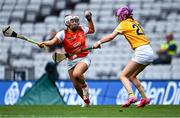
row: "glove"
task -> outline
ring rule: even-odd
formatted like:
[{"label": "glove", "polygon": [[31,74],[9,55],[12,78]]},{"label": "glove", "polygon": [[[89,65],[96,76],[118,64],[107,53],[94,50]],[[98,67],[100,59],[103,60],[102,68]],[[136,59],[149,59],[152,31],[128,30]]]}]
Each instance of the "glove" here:
[{"label": "glove", "polygon": [[89,21],[91,21],[92,14],[91,11],[87,10],[85,10],[84,14],[86,19]]}]

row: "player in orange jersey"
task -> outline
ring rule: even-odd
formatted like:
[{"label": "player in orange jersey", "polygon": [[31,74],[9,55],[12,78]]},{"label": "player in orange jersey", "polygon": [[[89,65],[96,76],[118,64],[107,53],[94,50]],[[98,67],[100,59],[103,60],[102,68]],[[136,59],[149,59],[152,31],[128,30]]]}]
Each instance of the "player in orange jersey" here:
[{"label": "player in orange jersey", "polygon": [[138,90],[142,97],[141,101],[140,102],[137,106],[138,107],[142,107],[150,103],[150,101],[146,96],[142,86],[140,82],[137,78],[136,76],[142,71],[144,70],[146,66],[150,64],[154,59],[154,54],[152,49],[150,45],[150,43],[148,39],[145,35],[138,21],[134,20],[133,17],[132,10],[127,6],[123,6],[116,10],[116,16],[120,22],[118,26],[116,28],[111,34],[107,35],[102,38],[97,42],[94,44],[94,48],[96,48],[100,46],[102,44],[110,41],[114,39],[117,35],[121,34],[124,35],[127,40],[130,44],[133,50],[134,50],[134,54],[132,58],[125,67],[122,72],[120,76],[120,80],[121,80],[128,93],[129,97],[126,102],[121,106],[124,107],[128,107],[133,103],[137,102],[137,99],[134,94],[131,86],[130,81],[133,83]]},{"label": "player in orange jersey", "polygon": [[[91,16],[92,18],[92,15],[90,11],[86,10],[85,12],[85,16],[88,22],[88,27],[81,26],[79,22],[79,16],[73,15],[72,14],[70,15],[65,16],[65,24],[67,27],[68,28],[57,33],[55,37],[51,40],[38,43],[40,47],[47,46],[52,46],[58,44],[62,44],[64,48],[66,53],[73,53],[78,52],[84,48],[86,48],[86,36],[84,35],[94,33],[94,26]],[[71,80],[72,80],[74,87],[81,98],[83,99],[84,103],[82,106],[84,107],[89,105],[90,104],[88,88],[87,84],[84,79],[84,74],[87,70],[91,62],[91,61],[88,55],[89,51],[84,51],[80,53],[67,58],[68,59],[68,72]]]}]

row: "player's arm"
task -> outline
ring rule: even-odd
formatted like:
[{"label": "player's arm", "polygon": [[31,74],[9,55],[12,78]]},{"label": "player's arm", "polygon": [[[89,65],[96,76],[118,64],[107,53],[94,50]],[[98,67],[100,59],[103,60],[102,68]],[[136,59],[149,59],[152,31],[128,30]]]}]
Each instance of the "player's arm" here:
[{"label": "player's arm", "polygon": [[114,31],[112,33],[107,35],[103,37],[98,41],[95,43],[93,47],[96,48],[100,47],[101,44],[108,42],[114,39],[119,33],[120,32]]},{"label": "player's arm", "polygon": [[86,18],[88,22],[88,26],[89,30],[88,33],[94,33],[95,31],[94,24],[92,20],[92,13],[88,10],[86,10],[85,13],[85,18]]},{"label": "player's arm", "polygon": [[47,46],[51,46],[61,43],[59,39],[56,37],[53,38],[53,39],[46,41],[40,42],[39,41],[38,46],[42,48],[42,47]]}]

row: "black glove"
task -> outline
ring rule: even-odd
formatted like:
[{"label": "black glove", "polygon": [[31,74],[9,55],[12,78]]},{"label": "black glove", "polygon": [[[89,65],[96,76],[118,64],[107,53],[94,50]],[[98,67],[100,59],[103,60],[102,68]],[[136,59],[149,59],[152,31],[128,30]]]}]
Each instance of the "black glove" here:
[{"label": "black glove", "polygon": [[91,11],[87,10],[85,10],[84,14],[86,19],[89,21],[91,21],[92,14]]}]

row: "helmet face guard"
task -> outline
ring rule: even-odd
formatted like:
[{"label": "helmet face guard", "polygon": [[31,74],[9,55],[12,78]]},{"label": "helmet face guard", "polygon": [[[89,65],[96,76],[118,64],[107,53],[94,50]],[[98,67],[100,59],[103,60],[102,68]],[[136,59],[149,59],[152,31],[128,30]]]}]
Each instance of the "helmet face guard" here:
[{"label": "helmet face guard", "polygon": [[78,16],[69,15],[65,16],[65,21],[64,21],[66,26],[69,26],[69,23],[73,23],[74,22],[78,24],[79,24],[79,16]]},{"label": "helmet face guard", "polygon": [[119,8],[116,10],[115,16],[117,16],[120,21],[125,20],[131,16],[133,15],[132,12],[133,10],[128,7],[128,6],[124,6]]}]

